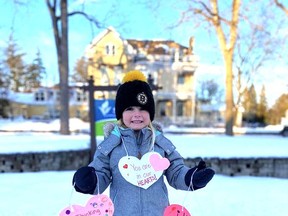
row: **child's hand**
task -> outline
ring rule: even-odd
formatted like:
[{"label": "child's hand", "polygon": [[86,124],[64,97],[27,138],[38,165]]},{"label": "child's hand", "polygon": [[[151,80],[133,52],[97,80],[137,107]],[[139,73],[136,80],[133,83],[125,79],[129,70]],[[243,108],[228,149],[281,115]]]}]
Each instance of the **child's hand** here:
[{"label": "child's hand", "polygon": [[[198,165],[188,171],[185,176],[185,182],[188,187],[193,187],[194,191],[195,190],[205,187],[207,184],[213,177],[215,173],[215,172],[212,168],[208,167],[206,167],[206,163],[202,160],[198,163]],[[191,179],[192,181],[192,186],[191,183]]]},{"label": "child's hand", "polygon": [[92,167],[85,166],[77,170],[73,177],[73,181],[72,179],[73,185],[76,191],[86,194],[93,194],[96,187],[97,182],[97,178],[95,173],[95,169]]}]

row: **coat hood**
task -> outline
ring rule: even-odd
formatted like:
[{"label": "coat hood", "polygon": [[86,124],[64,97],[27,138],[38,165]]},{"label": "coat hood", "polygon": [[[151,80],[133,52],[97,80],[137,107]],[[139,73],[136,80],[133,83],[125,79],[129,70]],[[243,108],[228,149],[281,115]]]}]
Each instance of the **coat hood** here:
[{"label": "coat hood", "polygon": [[[115,127],[119,127],[120,129],[120,125],[118,123],[108,122],[110,123],[106,123],[103,127],[104,137],[108,137],[111,133]],[[161,123],[153,121],[152,124],[155,130],[161,132],[162,134],[163,130],[163,125],[162,127]]]}]

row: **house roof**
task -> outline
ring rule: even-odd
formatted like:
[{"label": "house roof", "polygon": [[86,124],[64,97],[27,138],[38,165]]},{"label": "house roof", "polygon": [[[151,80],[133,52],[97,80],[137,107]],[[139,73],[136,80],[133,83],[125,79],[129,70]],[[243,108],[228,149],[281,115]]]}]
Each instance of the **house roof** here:
[{"label": "house roof", "polygon": [[86,48],[85,51],[85,55],[89,57],[90,56],[94,54],[91,54],[91,50],[101,41],[103,37],[105,37],[108,33],[113,32],[115,36],[120,38],[121,40],[125,40],[123,39],[122,39],[119,33],[111,26],[107,28],[103,31],[98,34]]},{"label": "house roof", "polygon": [[[115,35],[115,36],[120,38],[129,49],[130,45],[135,50],[140,50],[140,49],[144,50],[149,54],[160,54],[158,55],[168,54],[170,49],[178,49],[183,51],[186,52],[188,51],[188,47],[182,45],[172,40],[157,39],[153,40],[147,40],[127,39],[128,40],[122,39],[122,38],[120,34],[112,27],[108,27],[108,28],[98,34],[86,48],[85,51],[85,55],[89,57],[90,56],[92,55],[91,51],[102,39],[104,37],[109,33],[112,31]],[[126,50],[130,53],[133,51],[130,49]]]},{"label": "house roof", "polygon": [[147,51],[147,54],[167,54],[170,48],[171,49],[178,49],[183,50],[188,49],[188,48],[177,43],[172,40],[143,40],[127,39],[128,43],[131,44],[134,49],[143,49]]},{"label": "house roof", "polygon": [[32,93],[16,92],[12,92],[10,91],[7,96],[7,99],[14,102],[18,103],[27,104],[33,104],[35,103],[35,99],[34,95],[36,94]]}]

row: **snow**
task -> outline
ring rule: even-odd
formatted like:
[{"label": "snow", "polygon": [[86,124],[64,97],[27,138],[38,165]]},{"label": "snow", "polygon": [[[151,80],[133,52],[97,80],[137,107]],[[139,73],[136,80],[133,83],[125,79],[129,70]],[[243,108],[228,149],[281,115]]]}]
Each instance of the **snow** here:
[{"label": "snow", "polygon": [[[263,177],[232,177],[216,175],[205,188],[194,192],[178,191],[169,187],[169,195],[171,203],[183,204],[190,212],[194,216],[269,216],[273,215],[282,216],[288,216],[288,179],[283,179]],[[75,171],[50,171],[48,172],[22,173],[1,173],[0,178],[0,192],[1,196],[0,209],[0,216],[12,215],[17,216],[53,216],[58,215],[59,211],[71,204],[85,205],[90,196],[74,192],[70,182]],[[191,157],[221,157],[225,158],[232,157],[288,157],[288,139],[278,135],[238,135],[231,138],[221,134],[187,134],[183,135],[166,133],[167,137],[174,143],[184,158]],[[18,153],[52,151],[89,148],[89,125],[76,119],[71,119],[70,123],[73,134],[69,136],[60,135],[50,131],[57,131],[59,127],[59,121],[47,122],[39,122],[20,120],[0,120],[0,131],[9,131],[0,133],[0,154],[14,152]],[[97,142],[101,141],[104,137],[98,137]],[[83,130],[87,133],[78,133]],[[271,131],[271,126],[267,130]],[[108,190],[104,192],[108,194]]]},{"label": "snow", "polygon": [[[178,150],[184,158],[195,157],[220,157],[224,158],[235,157],[288,157],[288,139],[278,134],[282,126],[268,126],[264,129],[258,128],[247,129],[247,128],[236,129],[236,131],[245,131],[256,132],[262,135],[236,135],[233,137],[223,135],[223,128],[180,128],[172,126],[164,130],[167,137],[174,143]],[[0,120],[0,131],[7,131],[5,132],[0,132],[1,137],[0,146],[0,153],[14,153],[37,152],[49,151],[86,149],[90,147],[89,127],[89,124],[78,119],[74,118],[70,120],[70,129],[74,135],[66,136],[54,132],[59,131],[59,120],[47,122],[39,121],[29,121],[21,119],[17,119],[13,121],[9,120]],[[97,139],[98,144],[104,139],[100,135]],[[182,130],[185,135],[178,133]],[[271,134],[269,135],[263,135],[264,132]],[[170,132],[176,132],[176,134],[168,133]],[[203,133],[209,133],[204,136]],[[189,134],[191,131],[195,133]]]},{"label": "snow", "polygon": [[[230,137],[223,135],[185,135],[185,137],[182,135],[176,135],[172,136],[168,135],[166,136],[174,143],[178,150],[184,158],[193,157],[214,157],[227,158],[236,157],[240,158],[255,157],[288,157],[288,139],[278,135],[241,135]],[[189,145],[189,148],[186,147]]]},{"label": "snow", "polygon": [[[190,212],[194,216],[269,216],[273,215],[282,216],[287,216],[288,208],[288,179],[249,177],[229,177],[216,175],[210,183],[203,189],[193,192],[179,191],[169,188],[170,199],[171,203],[183,204]],[[71,180],[74,172],[70,171],[63,171],[61,172],[44,172],[32,173],[10,174],[1,174],[0,179],[0,192],[2,197],[0,207],[0,216],[12,216],[57,216],[60,210],[70,205],[70,203],[75,204],[84,205],[90,196],[74,192],[72,192]]]},{"label": "snow", "polygon": [[[10,120],[0,119],[0,131],[13,132],[17,131],[24,132],[58,132],[60,128],[60,124],[58,119],[56,120],[48,121],[26,120],[22,118],[17,118],[13,120]],[[73,132],[88,132],[89,126],[89,124],[80,120],[76,118],[72,118],[69,123],[70,129]]]}]

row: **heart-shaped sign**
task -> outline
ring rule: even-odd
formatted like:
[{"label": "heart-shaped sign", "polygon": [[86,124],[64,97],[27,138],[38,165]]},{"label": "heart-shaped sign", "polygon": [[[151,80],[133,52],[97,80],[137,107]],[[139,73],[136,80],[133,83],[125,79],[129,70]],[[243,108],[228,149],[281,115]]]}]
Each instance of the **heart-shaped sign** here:
[{"label": "heart-shaped sign", "polygon": [[164,170],[168,168],[170,164],[169,160],[166,158],[162,158],[162,157],[159,153],[155,152],[151,152],[144,154],[140,160],[136,157],[130,156],[126,156],[120,159],[119,164],[118,162],[118,167],[122,176],[123,176],[125,180],[132,184],[142,188],[147,189],[148,188],[158,180],[162,175]]},{"label": "heart-shaped sign", "polygon": [[151,165],[155,171],[162,171],[168,168],[170,164],[170,161],[166,158],[161,158],[163,157],[159,154],[154,153],[150,155],[149,160],[151,164]]},{"label": "heart-shaped sign", "polygon": [[89,199],[86,205],[87,206],[74,205],[67,207],[60,212],[59,216],[71,216],[90,215],[108,216],[112,216],[114,212],[114,207],[113,203],[109,197],[105,195],[101,194],[93,196]]},{"label": "heart-shaped sign", "polygon": [[180,205],[176,204],[172,204],[165,208],[164,215],[165,216],[191,216],[191,215],[186,208]]}]

